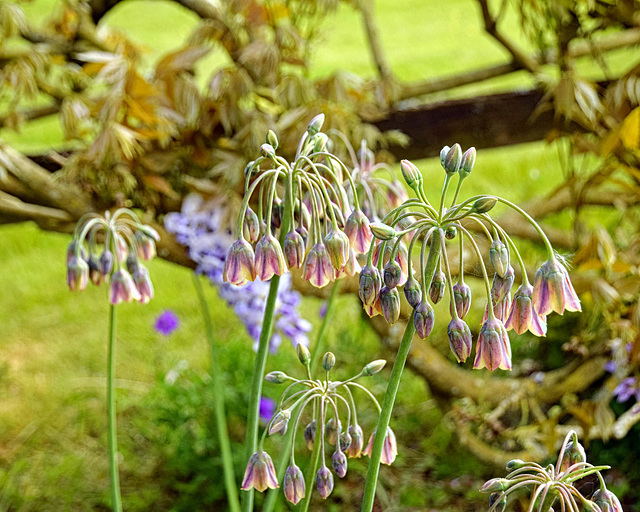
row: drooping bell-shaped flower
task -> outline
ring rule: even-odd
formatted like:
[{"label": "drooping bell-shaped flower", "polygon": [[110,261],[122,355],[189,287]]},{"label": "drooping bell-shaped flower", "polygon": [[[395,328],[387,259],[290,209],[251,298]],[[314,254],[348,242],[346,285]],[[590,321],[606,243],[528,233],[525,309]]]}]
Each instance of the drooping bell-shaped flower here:
[{"label": "drooping bell-shaped flower", "polygon": [[305,243],[301,234],[295,230],[286,234],[283,243],[283,249],[286,262],[289,269],[298,268],[302,267],[304,261],[305,251]]},{"label": "drooping bell-shaped flower", "polygon": [[393,324],[398,320],[400,312],[400,300],[397,288],[390,289],[385,285],[380,291],[380,305],[383,315],[388,323]]},{"label": "drooping bell-shaped flower", "polygon": [[252,455],[247,465],[241,487],[242,490],[248,490],[252,488],[262,492],[269,488],[274,489],[279,487],[275,469],[271,457],[265,452],[261,450]]},{"label": "drooping bell-shaped flower", "polygon": [[556,258],[552,258],[544,263],[538,270],[535,277],[532,299],[534,311],[539,315],[546,315],[553,311],[562,315],[565,310],[570,311],[581,311],[581,305],[576,293],[570,280],[566,268]]},{"label": "drooping bell-shaped flower", "polygon": [[233,242],[228,252],[224,263],[223,272],[223,280],[239,286],[243,285],[248,281],[253,281],[256,276],[254,261],[254,251],[250,244],[242,237]]},{"label": "drooping bell-shaped flower", "polygon": [[485,367],[491,371],[498,369],[511,370],[511,352],[510,343],[507,332],[502,322],[493,316],[489,316],[489,318],[483,323],[476,346],[476,357],[474,363],[474,369],[480,369]]},{"label": "drooping bell-shaped flower", "polygon": [[534,311],[532,302],[533,288],[530,284],[526,283],[518,288],[515,292],[509,315],[505,324],[506,329],[513,329],[518,335],[522,334],[528,330],[536,336],[545,336],[547,330],[546,317],[540,316]]},{"label": "drooping bell-shaped flower", "polygon": [[316,477],[316,485],[318,492],[323,499],[326,499],[330,495],[333,490],[334,486],[334,482],[333,475],[326,466],[323,465],[318,471]]},{"label": "drooping bell-shaped flower", "polygon": [[277,239],[272,235],[265,235],[256,243],[255,260],[255,269],[256,275],[260,280],[265,281],[270,279],[275,275],[281,276],[286,270],[286,265],[283,252]]},{"label": "drooping bell-shaped flower", "polygon": [[[386,435],[385,435],[381,457],[381,463],[391,465],[394,461],[397,455],[397,444],[395,435],[391,428],[387,427]],[[362,453],[367,456],[371,457],[371,455],[375,438],[377,429],[374,430],[369,439],[367,446]]]},{"label": "drooping bell-shaped flower", "polygon": [[414,312],[414,324],[416,332],[421,339],[426,339],[430,334],[433,328],[435,320],[435,317],[433,309],[427,300],[424,300],[419,303]]},{"label": "drooping bell-shaped flower", "polygon": [[332,456],[332,463],[334,470],[339,477],[343,479],[347,472],[347,458],[343,451],[337,449]]},{"label": "drooping bell-shaped flower", "polygon": [[363,254],[368,250],[373,239],[373,235],[370,227],[370,223],[368,218],[361,210],[357,209],[351,213],[346,222],[344,231],[348,238],[351,246],[357,253]]},{"label": "drooping bell-shaped flower", "polygon": [[148,303],[154,296],[154,289],[148,269],[143,264],[138,264],[132,276],[133,281],[140,295],[139,301],[143,304]]},{"label": "drooping bell-shaped flower", "polygon": [[349,257],[346,263],[340,271],[336,271],[336,279],[343,277],[350,277],[360,273],[362,268],[357,258],[357,254],[354,249],[349,249]]},{"label": "drooping bell-shaped flower", "polygon": [[453,353],[458,362],[465,362],[471,352],[472,344],[472,336],[468,325],[461,318],[453,318],[448,326],[448,335],[451,352]]},{"label": "drooping bell-shaped flower", "polygon": [[71,291],[81,291],[85,289],[87,285],[89,274],[89,267],[86,261],[80,256],[72,255],[67,265],[67,282],[68,286]]},{"label": "drooping bell-shaped flower", "polygon": [[364,437],[362,429],[359,424],[354,425],[350,425],[348,428],[348,432],[351,437],[351,443],[346,450],[348,457],[353,458],[359,458],[361,457],[364,444]]},{"label": "drooping bell-shaped flower", "polygon": [[116,270],[111,277],[109,293],[109,301],[112,305],[116,305],[122,302],[131,302],[135,300],[140,301],[142,298],[136,286],[130,273],[125,268],[121,268]]},{"label": "drooping bell-shaped flower", "polygon": [[465,318],[470,308],[471,302],[471,290],[469,286],[464,282],[458,282],[453,286],[454,302],[455,306],[457,315],[461,320]]},{"label": "drooping bell-shaped flower", "polygon": [[274,416],[269,425],[268,431],[268,435],[272,435],[279,432],[284,435],[286,432],[291,413],[288,409],[283,409],[285,410],[281,410]]},{"label": "drooping bell-shaped flower", "polygon": [[401,276],[398,285],[401,286],[405,284],[408,278],[408,266],[409,260],[408,249],[404,243],[400,242],[398,245],[398,249],[397,253],[395,257],[395,261],[400,265],[401,272]]},{"label": "drooping bell-shaped flower", "polygon": [[316,287],[321,288],[325,286],[331,281],[335,279],[335,270],[331,263],[329,255],[324,244],[318,243],[313,246],[306,258],[303,269],[302,277]]},{"label": "drooping bell-shaped flower", "polygon": [[283,489],[285,497],[290,503],[296,504],[305,497],[306,491],[304,476],[298,465],[292,464],[286,470],[283,482]]},{"label": "drooping bell-shaped flower", "polygon": [[148,261],[154,258],[156,254],[156,245],[154,239],[138,229],[134,236],[137,248],[137,253],[140,258]]},{"label": "drooping bell-shaped flower", "polygon": [[327,235],[324,240],[324,245],[325,245],[330,258],[331,263],[335,270],[340,270],[346,263],[349,257],[349,240],[345,233],[334,227]]}]

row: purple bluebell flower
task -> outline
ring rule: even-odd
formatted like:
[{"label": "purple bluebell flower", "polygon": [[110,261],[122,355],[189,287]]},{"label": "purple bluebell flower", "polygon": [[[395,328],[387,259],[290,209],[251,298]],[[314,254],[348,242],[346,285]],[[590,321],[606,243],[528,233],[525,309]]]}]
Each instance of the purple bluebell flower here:
[{"label": "purple bluebell flower", "polygon": [[157,318],[154,325],[154,329],[159,333],[165,336],[168,336],[174,332],[179,326],[179,318],[173,311],[169,310],[164,310]]},{"label": "purple bluebell flower", "polygon": [[[224,282],[223,277],[226,256],[235,239],[230,228],[228,214],[224,204],[219,199],[207,202],[198,194],[191,194],[184,199],[181,212],[171,212],[165,218],[165,228],[173,234],[178,242],[188,247],[190,257],[197,265],[196,272],[206,275],[218,291],[219,296],[232,307],[254,341],[254,348],[257,348],[270,284],[269,281],[250,281],[241,287]],[[292,289],[290,273],[284,273],[281,278],[278,293],[274,330],[270,343],[270,350],[275,351],[281,343],[283,336],[289,338],[294,346],[300,343],[308,345],[307,335],[311,328],[311,324],[299,316],[298,307],[301,299],[300,294]]]}]

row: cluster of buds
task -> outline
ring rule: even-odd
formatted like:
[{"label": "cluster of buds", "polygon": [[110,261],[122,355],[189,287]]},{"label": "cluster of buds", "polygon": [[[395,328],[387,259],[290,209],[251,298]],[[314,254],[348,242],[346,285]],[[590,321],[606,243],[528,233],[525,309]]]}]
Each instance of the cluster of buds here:
[{"label": "cluster of buds", "polygon": [[[353,275],[360,270],[356,254],[366,252],[372,239],[369,221],[360,208],[355,185],[345,164],[329,151],[330,142],[328,136],[320,131],[325,117],[321,113],[311,121],[301,139],[293,162],[289,162],[276,154],[278,143],[276,135],[270,130],[267,135],[267,142],[260,147],[261,157],[247,165],[245,172],[245,193],[237,224],[236,239],[229,250],[224,267],[224,279],[232,284],[241,285],[256,278],[265,281],[276,275],[280,276],[289,269],[302,268],[302,278],[321,288],[342,275]],[[253,198],[256,212],[249,206]],[[345,182],[350,189],[350,194],[346,193]]]},{"label": "cluster of buds", "polygon": [[[484,484],[480,491],[490,493],[490,512],[502,512],[506,509],[511,493],[525,487],[530,487],[532,491],[528,511],[551,512],[558,502],[562,511],[578,512],[582,510],[589,512],[622,512],[621,504],[615,494],[607,489],[601,471],[609,469],[609,466],[593,466],[586,461],[586,454],[574,431],[570,431],[566,436],[560,451],[556,465],[551,464],[545,467],[533,462],[527,462],[517,459],[508,462],[506,468],[510,473],[504,478],[494,478]],[[590,498],[583,496],[574,485],[576,481],[593,474],[597,475],[600,485]]]},{"label": "cluster of buds", "polygon": [[73,237],[67,251],[67,284],[72,291],[85,289],[89,280],[95,285],[99,285],[103,282],[109,282],[109,302],[114,305],[124,302],[138,301],[147,304],[153,297],[154,291],[148,270],[140,260],[150,261],[156,254],[156,241],[160,240],[157,231],[150,226],[141,223],[137,215],[130,210],[122,208],[112,215],[108,210],[103,217],[94,213],[88,214],[80,219],[76,226]]},{"label": "cluster of buds", "polygon": [[[401,162],[403,178],[416,195],[391,211],[380,221],[369,224],[374,237],[369,249],[367,261],[360,273],[359,294],[368,315],[382,314],[389,323],[399,320],[400,298],[397,287],[404,284],[404,294],[413,311],[412,316],[416,331],[423,340],[430,335],[435,319],[432,304],[439,302],[448,290],[451,318],[448,330],[451,351],[459,362],[465,361],[472,351],[472,334],[465,320],[471,304],[471,290],[464,280],[464,241],[465,237],[478,260],[485,284],[487,305],[476,348],[474,368],[511,370],[511,348],[507,330],[512,329],[519,335],[528,330],[538,336],[546,335],[546,316],[551,312],[580,311],[580,302],[569,279],[567,271],[540,227],[526,212],[507,200],[493,195],[479,195],[457,203],[462,183],[470,174],[475,164],[476,152],[472,147],[463,154],[459,144],[442,149],[441,162],[445,175],[438,209],[430,204],[424,191],[422,174],[414,164],[407,160]],[[548,253],[548,259],[537,272],[532,286],[529,281],[524,263],[512,239],[488,212],[499,202],[519,212],[540,233]],[[491,282],[471,225],[475,225],[490,241],[489,257],[495,273]],[[453,284],[447,249],[448,241],[459,244],[459,270],[457,282]],[[522,283],[513,296],[511,291],[516,277],[511,262],[516,260],[521,269]],[[420,245],[420,277],[414,277],[412,254],[415,246]],[[450,181],[458,176],[456,189],[449,207],[445,207]],[[402,240],[410,237],[408,249]]]},{"label": "cluster of buds", "polygon": [[[299,361],[306,367],[307,378],[297,379],[279,371],[269,372],[264,379],[272,383],[290,383],[281,396],[275,412],[261,438],[258,450],[249,460],[242,484],[243,491],[254,488],[261,492],[269,488],[279,487],[272,459],[263,449],[266,436],[278,433],[284,435],[290,424],[294,432],[291,442],[291,458],[284,477],[283,488],[286,499],[296,505],[307,493],[304,475],[295,462],[295,453],[294,449],[297,431],[303,412],[308,406],[312,411],[311,420],[304,429],[304,441],[311,451],[318,442],[321,463],[316,475],[316,487],[321,497],[326,499],[334,488],[334,476],[325,461],[326,444],[334,446],[331,462],[335,474],[341,478],[347,474],[347,458],[358,458],[364,455],[370,456],[375,436],[375,429],[365,448],[363,428],[359,424],[353,392],[362,392],[371,399],[380,413],[380,406],[375,398],[357,379],[374,375],[385,367],[385,360],[376,360],[366,365],[360,373],[344,381],[331,381],[328,376],[335,365],[336,359],[333,353],[327,352],[321,361],[326,378],[314,380],[311,375],[309,350],[301,343],[297,348]],[[397,452],[396,440],[393,432],[389,427],[385,435],[382,462],[390,465],[395,459]]]}]

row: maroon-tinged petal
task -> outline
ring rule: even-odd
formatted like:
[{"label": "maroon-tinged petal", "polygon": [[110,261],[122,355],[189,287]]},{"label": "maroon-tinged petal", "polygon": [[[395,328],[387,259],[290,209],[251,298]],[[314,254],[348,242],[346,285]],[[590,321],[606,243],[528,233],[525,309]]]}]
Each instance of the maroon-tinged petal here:
[{"label": "maroon-tinged petal", "polygon": [[337,271],[341,270],[346,263],[349,257],[349,249],[350,249],[348,237],[340,229],[332,229],[327,235],[324,240],[324,244],[329,255],[331,263],[335,270]]},{"label": "maroon-tinged petal", "polygon": [[333,475],[326,466],[322,466],[318,471],[316,477],[316,487],[320,495],[325,500],[331,493],[333,491],[334,483]]},{"label": "maroon-tinged petal", "polygon": [[71,256],[67,265],[67,282],[68,286],[71,291],[81,291],[85,289],[88,283],[89,271],[89,267],[86,261],[81,256]]},{"label": "maroon-tinged petal", "polygon": [[111,277],[109,295],[109,301],[112,305],[116,305],[122,302],[130,302],[136,300],[141,300],[142,298],[134,282],[132,277],[127,270],[121,268],[115,271]]},{"label": "maroon-tinged petal", "polygon": [[465,362],[471,352],[472,344],[472,336],[469,327],[464,321],[459,318],[453,318],[448,326],[448,335],[451,352],[454,354],[458,362]]},{"label": "maroon-tinged petal", "polygon": [[265,451],[258,451],[252,455],[247,465],[241,487],[242,490],[248,490],[252,488],[262,492],[269,488],[274,489],[279,487],[277,480],[276,472],[271,458]]},{"label": "maroon-tinged petal", "polygon": [[313,285],[319,288],[326,286],[330,282],[335,279],[335,270],[332,265],[328,254],[325,247],[321,242],[312,247],[304,262],[302,277]]},{"label": "maroon-tinged petal", "polygon": [[414,316],[414,324],[416,332],[421,339],[426,339],[430,334],[434,326],[435,318],[433,309],[427,300],[422,300],[415,309]]},{"label": "maroon-tinged petal", "polygon": [[253,281],[256,276],[254,261],[255,258],[253,248],[245,239],[241,237],[235,241],[230,248],[225,259],[223,270],[223,280],[239,286],[243,285],[248,281]]},{"label": "maroon-tinged petal", "polygon": [[485,367],[491,371],[498,369],[511,370],[511,350],[507,332],[501,321],[495,318],[489,318],[482,325],[479,338],[476,345],[476,357],[474,363],[474,369],[480,369]]},{"label": "maroon-tinged petal", "polygon": [[288,467],[285,473],[283,484],[283,489],[285,497],[290,503],[296,504],[305,497],[306,491],[306,487],[304,477],[300,469],[297,465],[293,464]]},{"label": "maroon-tinged petal", "polygon": [[470,308],[472,295],[470,287],[464,282],[458,282],[453,286],[454,298],[454,302],[457,314],[460,319],[464,319],[468,312]]},{"label": "maroon-tinged petal", "polygon": [[255,257],[255,273],[258,278],[263,281],[269,280],[275,275],[281,276],[286,270],[286,265],[283,252],[277,240],[271,235],[264,235],[259,241],[256,246]]},{"label": "maroon-tinged petal", "polygon": [[361,210],[354,210],[347,220],[346,222],[344,231],[348,238],[351,246],[358,253],[362,254],[368,251],[373,238],[373,234],[371,230],[369,220]]},{"label": "maroon-tinged petal", "polygon": [[301,268],[304,262],[305,250],[305,242],[301,234],[296,231],[288,232],[285,237],[283,245],[284,255],[289,269],[297,268]]}]

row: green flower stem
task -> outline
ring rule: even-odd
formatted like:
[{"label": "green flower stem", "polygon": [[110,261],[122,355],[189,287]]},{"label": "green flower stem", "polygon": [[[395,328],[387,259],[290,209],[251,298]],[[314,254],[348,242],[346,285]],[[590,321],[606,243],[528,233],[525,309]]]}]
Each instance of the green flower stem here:
[{"label": "green flower stem", "polygon": [[[267,298],[265,311],[258,349],[255,360],[250,392],[245,447],[245,460],[249,460],[257,448],[259,417],[259,407],[263,381],[270,340],[272,335],[278,290],[280,280],[280,276],[274,275],[271,279],[269,293]],[[251,512],[253,508],[253,488],[242,493],[242,512]]]},{"label": "green flower stem", "polygon": [[[412,312],[399,347],[388,384],[381,411],[375,437],[368,469],[361,512],[371,512],[373,508],[383,446],[404,367],[411,345],[412,339],[415,333],[414,312]],[[437,266],[441,246],[440,241],[440,230],[436,230],[432,236],[429,253],[424,273],[426,280],[430,285]]]},{"label": "green flower stem", "polygon": [[[326,331],[330,320],[333,316],[333,312],[335,308],[336,297],[338,296],[339,285],[340,281],[335,281],[327,303],[327,310],[317,335],[316,342],[313,348],[310,361],[310,372],[312,375],[317,363],[318,355],[325,347]],[[287,432],[284,443],[284,447],[278,462],[277,468],[277,474],[278,482],[282,482],[287,468],[287,464],[291,451],[293,437],[295,434],[295,427]],[[270,489],[263,506],[262,512],[271,512],[281,494],[278,489]],[[316,460],[312,467],[314,476],[317,468],[317,458],[312,457],[312,462]],[[307,494],[311,494],[312,488],[308,484],[307,489]]]},{"label": "green flower stem", "polygon": [[[317,429],[312,454],[310,460],[310,465],[305,484],[305,496],[298,506],[297,512],[308,512],[312,495],[319,462],[322,450],[323,438],[322,419],[317,423],[318,431]],[[319,398],[317,403],[320,403],[321,410],[324,406],[324,405]]]},{"label": "green flower stem", "polygon": [[107,399],[108,425],[108,447],[110,467],[111,484],[112,506],[113,512],[122,512],[122,506],[119,479],[117,453],[117,436],[116,413],[115,388],[115,348],[116,316],[116,307],[111,303],[110,309],[108,360]]},{"label": "green flower stem", "polygon": [[240,503],[238,497],[238,489],[235,479],[235,475],[226,419],[224,396],[224,387],[222,379],[222,370],[218,366],[219,359],[214,339],[213,328],[208,306],[199,276],[193,273],[193,280],[198,296],[200,304],[210,351],[210,364],[209,373],[211,377],[214,391],[216,397],[214,410],[216,427],[222,458],[224,482],[226,491],[229,509],[232,512],[240,512]]}]

